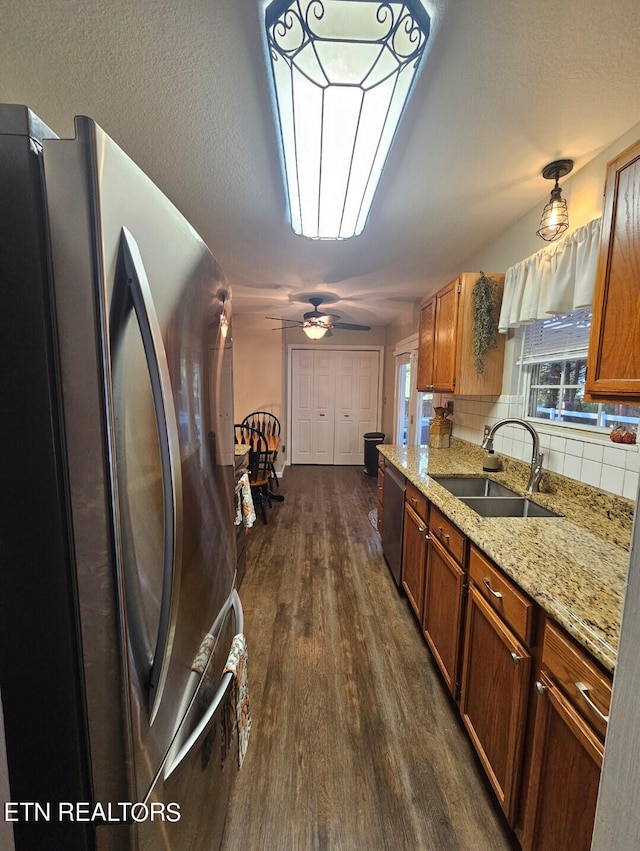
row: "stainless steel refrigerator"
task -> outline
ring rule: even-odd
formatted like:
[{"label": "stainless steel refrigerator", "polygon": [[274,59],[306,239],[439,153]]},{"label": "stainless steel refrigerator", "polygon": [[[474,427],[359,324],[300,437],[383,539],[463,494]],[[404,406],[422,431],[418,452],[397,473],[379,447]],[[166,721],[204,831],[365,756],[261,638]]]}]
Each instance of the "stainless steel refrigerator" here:
[{"label": "stainless steel refrigerator", "polygon": [[58,139],[26,106],[0,105],[0,369],[2,514],[0,536],[0,696],[3,709],[11,802],[2,801],[4,817],[12,822],[16,849],[141,849],[217,849],[221,839],[228,796],[239,765],[232,707],[233,673],[223,673],[235,635],[243,631],[242,607],[235,586],[234,482],[231,305],[229,288],[215,258],[187,221],[131,159],[90,118],[76,117],[75,139]]}]

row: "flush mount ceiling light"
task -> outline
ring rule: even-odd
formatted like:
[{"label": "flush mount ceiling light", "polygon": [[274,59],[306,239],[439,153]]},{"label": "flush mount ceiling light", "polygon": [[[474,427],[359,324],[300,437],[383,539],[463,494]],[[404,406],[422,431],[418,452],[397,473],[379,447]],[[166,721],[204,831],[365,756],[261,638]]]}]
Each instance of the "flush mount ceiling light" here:
[{"label": "flush mount ceiling light", "polygon": [[275,0],[266,8],[265,25],[279,123],[290,219],[294,233],[316,239],[344,239],[362,233],[387,155],[423,56],[431,21],[420,0],[398,2],[379,0]]},{"label": "flush mount ceiling light", "polygon": [[554,161],[543,168],[542,175],[545,179],[555,179],[555,185],[551,192],[550,199],[543,211],[539,228],[536,234],[544,240],[550,242],[557,240],[569,227],[567,204],[566,199],[561,198],[561,190],[557,181],[572,171],[573,167],[573,160],[567,159]]}]

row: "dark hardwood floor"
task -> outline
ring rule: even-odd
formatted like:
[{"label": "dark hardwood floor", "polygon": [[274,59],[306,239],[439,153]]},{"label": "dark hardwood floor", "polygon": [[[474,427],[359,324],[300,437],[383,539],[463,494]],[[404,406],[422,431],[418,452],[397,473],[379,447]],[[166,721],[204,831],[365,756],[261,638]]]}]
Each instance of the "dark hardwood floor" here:
[{"label": "dark hardwood floor", "polygon": [[259,520],[249,533],[246,573],[241,587],[248,647],[252,730],[247,756],[238,776],[230,804],[223,851],[305,851],[315,849],[431,851],[509,849],[514,847],[404,596],[397,590],[381,552],[380,539],[367,517],[376,504],[376,480],[365,476],[361,467],[294,467],[287,468],[280,490],[287,498],[270,509],[266,526]]}]

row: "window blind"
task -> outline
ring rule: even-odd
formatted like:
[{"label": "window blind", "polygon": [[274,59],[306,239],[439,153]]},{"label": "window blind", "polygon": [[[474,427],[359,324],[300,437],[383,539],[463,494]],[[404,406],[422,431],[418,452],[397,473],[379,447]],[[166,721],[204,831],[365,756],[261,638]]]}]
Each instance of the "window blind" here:
[{"label": "window blind", "polygon": [[589,341],[592,312],[589,308],[560,316],[555,316],[543,320],[539,320],[523,326],[519,330],[521,337],[521,356],[518,362],[519,365],[533,364],[548,361],[586,357]]}]

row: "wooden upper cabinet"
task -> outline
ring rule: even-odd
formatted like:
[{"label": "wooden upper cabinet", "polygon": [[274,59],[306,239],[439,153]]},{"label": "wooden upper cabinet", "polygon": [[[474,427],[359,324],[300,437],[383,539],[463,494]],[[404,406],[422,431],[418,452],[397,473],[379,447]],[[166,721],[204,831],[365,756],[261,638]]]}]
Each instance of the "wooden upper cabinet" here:
[{"label": "wooden upper cabinet", "polygon": [[457,278],[439,291],[435,298],[435,319],[433,361],[433,381],[434,389],[445,391],[454,392],[456,383],[456,347],[458,336],[459,306],[461,291],[461,283]]},{"label": "wooden upper cabinet", "polygon": [[417,372],[417,390],[424,391],[432,389],[433,385],[433,360],[435,325],[435,310],[436,304],[435,295],[421,304],[419,335],[419,348]]},{"label": "wooden upper cabinet", "polygon": [[593,316],[587,366],[586,393],[595,400],[616,401],[631,403],[640,401],[640,140],[608,164],[601,238],[593,307]]},{"label": "wooden upper cabinet", "polygon": [[[500,395],[502,384],[505,339],[503,334],[498,334],[497,345],[485,354],[483,372],[476,373],[474,357],[474,308],[473,289],[480,276],[479,272],[463,273],[421,304],[417,381],[417,389],[421,391],[447,392],[462,395]],[[504,274],[492,273],[488,276],[497,282],[499,293],[498,307],[494,318],[497,326],[504,281]]]}]

